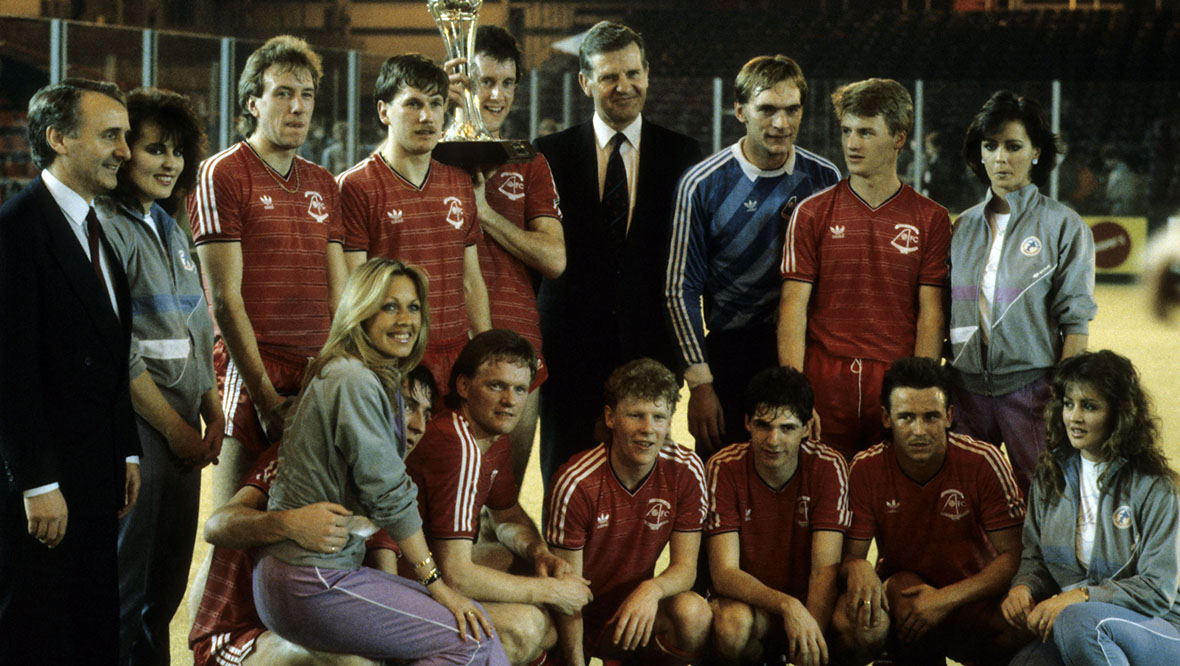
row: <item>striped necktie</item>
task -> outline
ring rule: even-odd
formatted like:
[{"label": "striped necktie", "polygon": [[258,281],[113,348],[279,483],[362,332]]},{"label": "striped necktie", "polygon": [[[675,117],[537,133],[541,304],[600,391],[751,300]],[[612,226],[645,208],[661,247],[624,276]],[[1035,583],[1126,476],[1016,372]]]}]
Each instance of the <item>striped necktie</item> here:
[{"label": "striped necktie", "polygon": [[87,230],[90,258],[92,267],[105,294],[108,290],[107,285],[102,269],[100,255],[101,248],[100,239],[100,230],[99,223],[94,208],[90,207],[86,217]]}]

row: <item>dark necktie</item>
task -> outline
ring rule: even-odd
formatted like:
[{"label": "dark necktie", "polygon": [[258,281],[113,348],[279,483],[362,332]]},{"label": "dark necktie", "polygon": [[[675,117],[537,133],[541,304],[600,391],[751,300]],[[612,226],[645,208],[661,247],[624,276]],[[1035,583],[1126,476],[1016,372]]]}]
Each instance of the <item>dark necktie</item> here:
[{"label": "dark necktie", "polygon": [[612,137],[613,150],[608,160],[603,189],[602,208],[606,232],[612,247],[621,249],[625,242],[630,203],[626,171],[621,154],[621,148],[626,138],[620,131]]},{"label": "dark necktie", "polygon": [[92,266],[102,288],[104,293],[107,293],[107,284],[102,270],[100,258],[100,233],[99,223],[94,209],[92,206],[88,212],[86,218],[90,257]]}]

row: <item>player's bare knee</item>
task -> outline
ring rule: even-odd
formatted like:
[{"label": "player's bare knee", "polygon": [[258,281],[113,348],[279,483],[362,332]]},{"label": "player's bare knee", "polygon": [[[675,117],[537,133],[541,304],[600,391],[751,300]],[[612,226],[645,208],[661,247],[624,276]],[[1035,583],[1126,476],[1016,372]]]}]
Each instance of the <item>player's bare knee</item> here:
[{"label": "player's bare knee", "polygon": [[541,652],[552,645],[545,646],[546,637],[556,638],[556,634],[550,630],[552,624],[546,611],[530,604],[487,604],[487,610],[511,664],[516,665],[528,664],[539,656]]},{"label": "player's bare knee", "polygon": [[709,605],[713,611],[712,628],[712,637],[714,648],[723,659],[730,661],[738,661],[750,640],[754,622],[754,613],[750,606],[738,601],[722,598]]},{"label": "player's bare knee", "polygon": [[703,648],[712,625],[712,612],[708,603],[699,595],[694,592],[687,591],[674,596],[667,605],[668,618],[671,622],[679,648],[684,651],[695,652]]}]

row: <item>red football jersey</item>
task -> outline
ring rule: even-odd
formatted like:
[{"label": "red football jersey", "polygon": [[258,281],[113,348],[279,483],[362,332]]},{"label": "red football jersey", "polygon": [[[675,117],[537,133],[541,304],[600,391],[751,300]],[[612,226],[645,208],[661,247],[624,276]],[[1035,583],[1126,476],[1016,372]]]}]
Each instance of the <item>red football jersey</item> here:
[{"label": "red football jersey", "polygon": [[573,456],[555,475],[546,502],[545,538],[551,546],[571,550],[583,549],[583,577],[590,580],[594,600],[582,610],[587,640],[594,641],[602,625],[625,598],[643,581],[654,577],[655,563],[674,531],[697,531],[702,529],[706,511],[704,470],[699,458],[690,450],[673,442],[662,447],[652,472],[633,493],[623,487],[611,469],[608,445],[602,444]]},{"label": "red football jersey", "polygon": [[463,284],[463,259],[466,246],[474,245],[483,237],[478,222],[471,177],[461,170],[433,161],[422,187],[416,187],[387,165],[381,156],[375,153],[337,177],[340,186],[346,251],[364,250],[371,257],[395,258],[422,267],[429,279],[428,299],[431,317],[429,345],[466,336],[469,329]]},{"label": "red football jersey", "polygon": [[[226,642],[235,634],[264,626],[257,613],[252,592],[253,580],[252,572],[256,559],[254,550],[214,547],[208,578],[189,637],[190,648],[207,637],[212,637],[215,645]],[[254,486],[267,495],[277,472],[277,444],[260,453],[254,466],[242,482],[242,486]]]},{"label": "red football jersey", "polygon": [[818,442],[804,441],[800,446],[798,467],[789,482],[776,492],[757,475],[749,443],[732,444],[710,458],[707,467],[709,510],[706,526],[707,536],[738,531],[740,542],[740,568],[768,586],[806,602],[812,555],[812,532],[819,530],[846,531],[851,523],[851,512],[848,505],[848,468],[843,456]]},{"label": "red football jersey", "polygon": [[938,473],[923,485],[913,481],[900,468],[891,444],[883,441],[854,457],[850,470],[850,503],[853,513],[852,523],[846,534],[848,538],[865,539],[876,538],[879,552],[878,570],[882,580],[901,570],[914,572],[931,585],[941,587],[976,574],[997,555],[985,533],[1023,525],[1025,504],[1009,464],[996,447],[960,434],[948,433],[946,460]]},{"label": "red football jersey", "polygon": [[849,358],[867,358],[887,362],[914,354],[919,285],[943,287],[947,284],[950,225],[947,210],[905,185],[890,199],[874,210],[854,193],[847,179],[800,202],[792,216],[786,232],[781,278],[813,283],[807,328],[807,344],[820,344],[831,355]]},{"label": "red football jersey", "polygon": [[507,436],[500,436],[486,451],[481,453],[466,419],[456,411],[444,410],[431,419],[421,440],[406,456],[406,468],[418,489],[418,507],[422,517],[424,533],[432,539],[475,539],[478,532],[480,511],[485,504],[492,510],[508,509],[516,504],[517,496],[511,461],[511,447]]},{"label": "red football jersey", "polygon": [[[481,270],[489,292],[495,296],[489,300],[493,327],[512,329],[528,340],[539,354],[542,348],[533,271],[485,233],[479,248]],[[543,155],[538,153],[530,163],[502,165],[484,187],[489,205],[519,228],[526,229],[528,221],[538,217],[550,217],[561,219],[557,193],[549,166]]]},{"label": "red football jersey", "polygon": [[338,188],[329,171],[297,156],[286,179],[265,163],[244,140],[205,160],[200,166],[196,188],[188,197],[187,206],[196,245],[222,241],[240,242],[242,258],[241,295],[259,346],[279,348],[300,356],[316,356],[326,339],[331,320],[326,258],[328,242],[343,242],[344,234],[340,213]]}]

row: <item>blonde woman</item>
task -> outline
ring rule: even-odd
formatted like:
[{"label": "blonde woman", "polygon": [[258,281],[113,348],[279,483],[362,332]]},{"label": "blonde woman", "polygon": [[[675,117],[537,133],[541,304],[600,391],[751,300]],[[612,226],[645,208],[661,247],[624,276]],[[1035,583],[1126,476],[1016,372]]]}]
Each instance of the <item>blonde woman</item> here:
[{"label": "blonde woman", "polygon": [[290,540],[268,546],[255,571],[254,591],[260,619],[280,636],[313,650],[353,654],[379,660],[397,659],[416,664],[508,664],[502,647],[481,607],[446,586],[424,541],[416,502],[417,490],[404,470],[405,426],[400,388],[403,375],[417,364],[425,350],[429,317],[426,301],[426,279],[420,271],[395,260],[373,259],[358,268],[347,282],[325,346],[308,370],[295,414],[278,454],[281,473],[270,490],[269,510],[284,510],[324,501],[336,503],[384,528],[400,547],[403,556],[413,567],[417,582],[362,566],[367,530],[357,528],[327,554],[309,550]]}]

